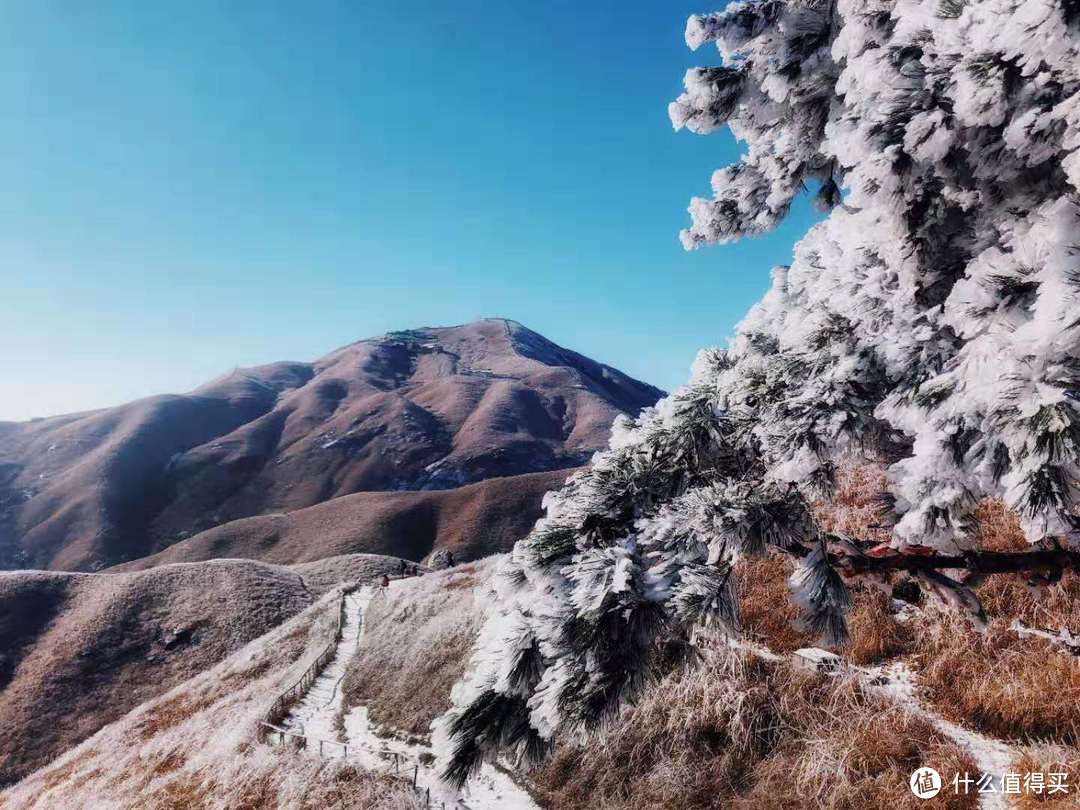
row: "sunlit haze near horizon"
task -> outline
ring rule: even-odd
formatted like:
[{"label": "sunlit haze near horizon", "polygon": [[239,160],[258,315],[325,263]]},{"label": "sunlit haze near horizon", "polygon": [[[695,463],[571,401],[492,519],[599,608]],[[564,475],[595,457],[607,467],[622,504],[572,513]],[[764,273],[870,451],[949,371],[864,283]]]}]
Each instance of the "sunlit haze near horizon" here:
[{"label": "sunlit haze near horizon", "polygon": [[282,360],[313,360],[344,344],[397,329],[464,323],[485,316],[509,317],[569,348],[670,391],[684,381],[697,348],[723,343],[816,216],[803,199],[778,231],[752,241],[687,253],[677,239],[691,195],[708,195],[710,173],[736,159],[740,147],[726,131],[705,137],[673,132],[666,112],[688,66],[718,63],[716,50],[688,51],[682,38],[687,14],[708,9],[698,4],[639,2],[503,4],[421,2],[409,8],[377,0],[369,3],[10,3],[0,35],[0,83],[7,110],[0,132],[0,420],[16,420],[114,405],[149,394],[187,391],[231,368]]}]

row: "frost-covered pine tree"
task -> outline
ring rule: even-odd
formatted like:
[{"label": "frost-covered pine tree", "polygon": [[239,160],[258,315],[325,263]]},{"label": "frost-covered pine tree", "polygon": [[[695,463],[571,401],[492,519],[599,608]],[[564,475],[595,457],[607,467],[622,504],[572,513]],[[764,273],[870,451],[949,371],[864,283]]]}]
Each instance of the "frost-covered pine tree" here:
[{"label": "frost-covered pine tree", "polygon": [[[835,643],[845,636],[846,579],[905,569],[933,590],[978,613],[972,593],[942,570],[1055,572],[1080,563],[1078,524],[1073,515],[1080,439],[1080,4],[1076,0],[750,0],[687,23],[689,47],[716,44],[721,65],[691,70],[669,113],[675,127],[706,134],[726,124],[746,148],[742,160],[713,174],[713,198],[692,200],[683,244],[690,249],[766,232],[783,218],[796,195],[812,187],[828,217],[800,240],[791,266],[774,270],[772,288],[740,325],[729,349],[702,351],[687,385],[639,417],[615,424],[609,450],[545,501],[546,513],[505,565],[471,671],[454,691],[454,707],[435,727],[448,779],[463,781],[482,758],[502,751],[540,757],[558,732],[593,728],[635,693],[658,650],[709,623],[738,632],[733,563],[772,546],[800,560],[791,584],[808,626]],[[829,489],[838,456],[871,452],[888,458],[894,522],[889,549],[817,530],[807,500]],[[978,553],[970,548],[973,505],[985,496],[1000,496],[1020,515],[1033,551],[1017,554]]]}]

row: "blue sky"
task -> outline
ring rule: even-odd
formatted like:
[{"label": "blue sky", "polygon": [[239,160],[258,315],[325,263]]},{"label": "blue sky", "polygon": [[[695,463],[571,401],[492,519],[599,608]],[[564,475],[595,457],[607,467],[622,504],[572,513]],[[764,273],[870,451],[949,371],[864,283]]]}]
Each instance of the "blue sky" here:
[{"label": "blue sky", "polygon": [[689,254],[677,243],[691,195],[707,193],[710,171],[737,158],[738,146],[726,132],[704,137],[672,131],[665,112],[688,66],[716,63],[715,50],[688,52],[682,38],[686,15],[709,8],[675,2],[415,2],[409,7],[389,2],[24,2],[6,3],[0,34],[0,92],[6,112],[0,132],[0,419],[17,419],[110,405],[153,393],[187,390],[231,367],[284,359],[311,360],[340,345],[392,329],[461,323],[482,316],[511,317],[563,344],[669,390],[683,381],[697,348],[722,342],[815,217],[804,202],[775,234]]}]

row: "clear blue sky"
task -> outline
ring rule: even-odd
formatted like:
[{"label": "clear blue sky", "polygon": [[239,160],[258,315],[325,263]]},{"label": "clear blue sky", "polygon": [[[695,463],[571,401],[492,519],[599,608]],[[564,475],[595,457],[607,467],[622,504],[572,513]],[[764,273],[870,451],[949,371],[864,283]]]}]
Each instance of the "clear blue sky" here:
[{"label": "clear blue sky", "polygon": [[688,66],[716,63],[716,51],[688,52],[682,38],[687,13],[711,9],[677,2],[413,2],[68,2],[22,0],[5,4],[0,32],[0,86],[5,114],[0,122],[0,419],[18,419],[114,404],[152,393],[187,390],[237,364],[313,359],[340,345],[397,328],[453,324],[491,315],[513,318],[563,344],[669,390],[683,381],[697,347],[723,342],[746,309],[767,288],[769,267],[784,262],[815,216],[804,202],[776,234],[730,246],[687,254],[677,241],[691,195],[707,193],[710,171],[735,159],[739,147],[726,132],[704,137],[672,131],[665,112]]}]

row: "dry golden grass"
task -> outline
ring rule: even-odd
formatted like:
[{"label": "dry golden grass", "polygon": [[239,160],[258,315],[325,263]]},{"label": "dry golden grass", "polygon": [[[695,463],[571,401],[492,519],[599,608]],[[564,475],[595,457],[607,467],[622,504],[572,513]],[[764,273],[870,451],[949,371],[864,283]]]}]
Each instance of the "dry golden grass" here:
[{"label": "dry golden grass", "polygon": [[1021,776],[1030,773],[1042,773],[1046,781],[1050,772],[1068,773],[1068,792],[1051,794],[1045,790],[1040,793],[1026,791],[1018,797],[1013,798],[1011,804],[1017,810],[1057,810],[1069,807],[1075,808],[1080,802],[1080,749],[1045,744],[1033,746],[1025,750],[1022,755],[1010,765],[1010,771]]},{"label": "dry golden grass", "polygon": [[[1074,571],[1066,571],[1058,583],[1037,588],[1030,587],[1023,577],[1014,575],[996,575],[988,577],[975,587],[975,591],[989,616],[1010,621],[1016,619],[1031,627],[1053,630],[1066,628],[1075,633],[1080,633],[1080,576]],[[999,499],[989,499],[980,503],[977,512],[978,521],[975,542],[978,548],[993,551],[1022,551],[1029,548],[1016,516]]]},{"label": "dry golden grass", "polygon": [[[1024,741],[1051,739],[1075,745],[1080,738],[1080,660],[1042,639],[1020,636],[1009,628],[1014,619],[1039,629],[1080,631],[1080,576],[1069,570],[1057,584],[1032,589],[1021,575],[993,575],[973,586],[991,622],[988,630],[982,634],[959,616],[928,613],[913,628],[920,636],[915,660],[929,699],[943,714],[1001,738]],[[988,499],[978,504],[975,543],[981,549],[996,551],[1021,551],[1029,547],[1016,518],[999,499]]]},{"label": "dry golden grass", "polygon": [[[777,554],[757,559],[741,560],[737,566],[738,590],[743,631],[749,637],[778,653],[785,653],[809,646],[817,646],[819,640],[799,628],[799,611],[792,600],[787,581],[793,569],[790,559]],[[871,587],[856,585],[852,588],[852,608],[849,615],[850,643],[841,651],[859,665],[878,663],[911,652],[915,645],[915,632],[910,625],[899,622],[889,610],[890,598],[886,593]]]},{"label": "dry golden grass", "polygon": [[1037,588],[1029,587],[1022,577],[1002,574],[990,576],[974,589],[989,617],[1009,621],[1018,620],[1029,627],[1053,631],[1065,628],[1076,634],[1080,634],[1080,575],[1073,571],[1066,571],[1058,583]]},{"label": "dry golden grass", "polygon": [[148,782],[153,779],[175,771],[185,764],[187,757],[177,746],[147,768],[148,778]]},{"label": "dry golden grass", "polygon": [[277,806],[276,795],[277,787],[271,775],[267,774],[260,778],[251,779],[238,790],[236,795],[231,803],[230,810],[269,810]]},{"label": "dry golden grass", "polygon": [[[91,748],[73,757],[63,764],[45,773],[41,783],[43,791],[50,790],[72,776],[85,764],[97,755]],[[3,807],[2,798],[0,798],[0,807]]]},{"label": "dry golden grass", "polygon": [[10,788],[0,800],[4,808],[85,808],[114,807],[129,810],[325,810],[338,807],[360,810],[418,810],[422,806],[409,784],[381,773],[362,772],[340,760],[323,760],[300,751],[255,743],[257,722],[285,685],[290,684],[332,637],[338,595],[330,593],[316,605],[236,653],[217,666],[189,680],[99,732],[97,736]]},{"label": "dry golden grass", "polygon": [[853,590],[853,603],[849,618],[850,641],[842,652],[853,662],[860,665],[876,664],[908,654],[916,648],[918,631],[910,622],[900,622],[889,610],[891,599],[885,592],[864,587],[859,587]]},{"label": "dry golden grass", "polygon": [[771,554],[761,558],[740,560],[736,567],[737,586],[742,630],[746,636],[776,652],[782,653],[813,645],[814,637],[798,629],[799,611],[792,600],[787,581],[793,569],[790,558]]},{"label": "dry golden grass", "polygon": [[[275,752],[273,767],[251,769],[233,774],[229,780],[227,803],[223,803],[223,793],[219,778],[212,768],[180,772],[166,781],[158,781],[152,789],[142,791],[137,799],[127,805],[130,810],[196,810],[203,808],[227,806],[231,810],[325,810],[340,808],[351,810],[419,810],[423,805],[404,780],[373,773],[335,761],[315,759],[301,752]],[[302,795],[284,798],[283,781],[302,772],[306,784]]]},{"label": "dry golden grass", "polygon": [[446,580],[444,586],[448,590],[463,589],[472,589],[477,583],[478,572],[480,571],[480,566],[474,562],[470,562],[445,571]]},{"label": "dry golden grass", "polygon": [[[1029,741],[1045,738],[1075,744],[1080,735],[1080,661],[1044,641],[1015,634],[1008,627],[1014,619],[1041,629],[1056,630],[1063,627],[1080,634],[1080,576],[1070,570],[1057,584],[1035,590],[1017,575],[994,575],[972,584],[991,621],[991,629],[983,636],[959,617],[942,612],[929,605],[917,621],[900,622],[890,612],[890,598],[884,591],[858,584],[852,586],[853,607],[849,615],[850,642],[841,652],[856,664],[867,665],[908,657],[916,666],[931,702],[946,716],[1002,738]],[[790,601],[786,582],[793,565],[781,556],[741,562],[739,592],[745,630],[749,636],[782,654],[817,642],[797,629],[797,611]],[[815,515],[824,529],[863,538],[885,540],[878,497],[885,487],[883,471],[873,465],[842,465],[834,499],[814,504]],[[980,549],[1016,552],[1029,548],[1016,518],[1000,500],[988,499],[978,505],[975,543]]]},{"label": "dry golden grass", "polygon": [[[989,616],[1010,621],[1016,618],[1030,626],[1055,630],[1064,627],[1080,634],[1080,575],[1069,570],[1056,585],[1035,589],[1028,586],[1024,577],[1013,575],[992,575],[975,585],[975,591]],[[825,531],[842,533],[862,539],[886,541],[889,533],[880,526],[886,519],[878,497],[887,489],[884,471],[880,466],[867,463],[847,463],[838,468],[836,491],[831,499],[813,503],[814,517]],[[973,540],[975,548],[991,551],[1023,551],[1030,548],[1017,518],[999,498],[981,500],[976,509],[976,528]]]},{"label": "dry golden grass", "polygon": [[[744,633],[778,653],[791,652],[799,648],[818,645],[818,638],[799,629],[799,612],[792,600],[787,581],[794,568],[790,559],[776,553],[760,559],[741,560],[737,568],[739,600]],[[885,540],[888,532],[880,527],[884,517],[879,495],[884,490],[885,478],[881,468],[873,465],[849,463],[839,466],[834,498],[813,504],[814,516],[823,530],[865,539]],[[872,588],[857,585],[852,588],[853,607],[849,616],[850,643],[844,651],[856,664],[876,663],[910,652],[914,642],[910,629],[890,613],[888,595]]]},{"label": "dry golden grass", "polygon": [[1049,586],[1031,587],[1020,577],[1012,575],[996,575],[988,577],[974,589],[988,616],[1005,624],[1011,624],[1013,620],[1018,620],[1028,627],[1055,632],[1064,628],[1075,634],[1080,634],[1080,574],[1074,571],[1066,571],[1059,582]]},{"label": "dry golden grass", "polygon": [[916,657],[920,683],[927,689],[927,697],[940,711],[951,719],[969,724],[999,738],[1023,741],[1049,739],[1072,744],[1080,743],[1080,661],[1041,639],[1017,636],[1002,621],[994,622],[986,633],[981,633],[959,618],[938,617],[919,623],[922,637]]},{"label": "dry golden grass", "polygon": [[[565,744],[532,776],[542,801],[553,810],[586,807],[596,810],[648,810],[729,807],[759,810],[770,808],[846,808],[853,810],[898,810],[920,806],[908,787],[909,774],[918,763],[931,765],[945,773],[976,768],[964,753],[925,722],[910,715],[886,699],[869,694],[854,681],[803,672],[786,663],[767,662],[723,647],[707,648],[698,666],[674,671],[647,689],[635,707],[627,710],[601,736],[582,744]],[[947,796],[935,806],[957,808],[975,807],[975,796]]]},{"label": "dry golden grass", "polygon": [[973,540],[976,547],[990,551],[1023,551],[1029,546],[1015,514],[1009,511],[1002,500],[995,498],[989,498],[979,502],[976,508],[976,527]]},{"label": "dry golden grass", "polygon": [[150,712],[140,719],[134,730],[142,740],[147,740],[168,729],[178,725],[214,703],[214,698],[210,697],[199,698],[188,695],[178,695],[169,698],[160,703]]},{"label": "dry golden grass", "polygon": [[25,571],[4,573],[0,586],[0,785],[11,783],[30,773],[144,702],[155,697],[211,666],[308,606],[313,598],[292,570],[250,561],[221,560],[185,566],[172,566],[134,573],[70,574]]},{"label": "dry golden grass", "polygon": [[822,530],[832,533],[843,534],[860,539],[887,542],[889,535],[888,529],[883,527],[888,513],[879,497],[887,490],[885,471],[880,465],[851,461],[838,465],[835,490],[830,498],[814,502],[811,506],[815,519]]},{"label": "dry golden grass", "polygon": [[[400,810],[419,809],[423,804],[418,797],[406,794],[405,790],[408,780],[391,778],[381,774],[377,775],[353,766],[332,770],[326,779],[318,780],[313,790],[305,796],[299,810],[325,810],[332,807],[353,808],[360,810],[383,808]],[[387,789],[389,785],[398,793],[396,802]]]},{"label": "dry golden grass", "polygon": [[464,674],[480,624],[480,611],[474,603],[473,588],[486,563],[465,565],[399,583],[389,590],[374,597],[368,610],[361,650],[350,664],[342,684],[343,699],[340,720],[356,705],[365,704],[373,721],[398,731],[421,736],[428,734],[431,721],[449,708],[451,688]]},{"label": "dry golden grass", "polygon": [[147,793],[128,805],[131,810],[190,810],[205,807],[212,794],[210,784],[198,774],[185,772],[171,779],[158,789]]},{"label": "dry golden grass", "polygon": [[[820,527],[827,532],[843,534],[862,540],[885,542],[890,538],[887,523],[888,515],[881,498],[887,487],[885,472],[880,465],[863,462],[848,461],[837,468],[837,483],[832,498],[812,503],[813,513]],[[907,624],[897,621],[890,611],[890,598],[884,591],[856,584],[852,589],[852,608],[849,618],[850,642],[843,652],[855,663],[862,665],[878,663],[909,653],[913,649],[915,641],[912,629]]]}]

